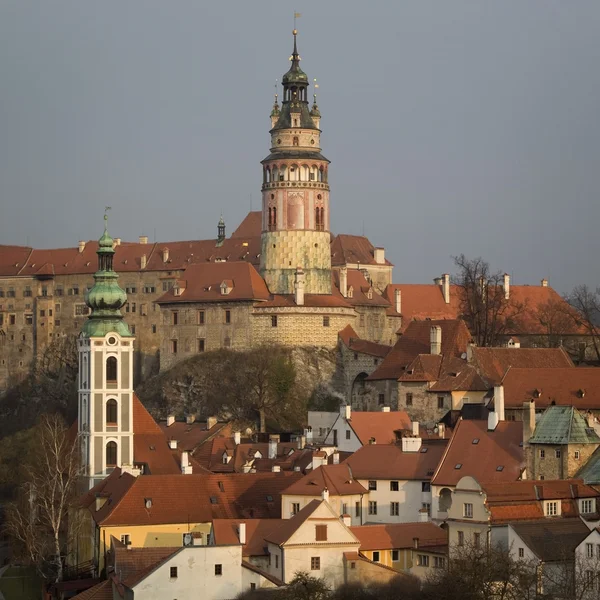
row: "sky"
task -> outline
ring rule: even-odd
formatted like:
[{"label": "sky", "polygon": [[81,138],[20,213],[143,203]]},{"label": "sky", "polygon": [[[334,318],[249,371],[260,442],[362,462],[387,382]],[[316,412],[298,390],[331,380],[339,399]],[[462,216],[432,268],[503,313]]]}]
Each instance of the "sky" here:
[{"label": "sky", "polygon": [[3,0],[0,4],[0,243],[49,247],[76,246],[78,239],[95,239],[101,235],[103,207],[110,205],[110,234],[131,241],[144,234],[159,241],[214,238],[221,212],[231,233],[250,209],[260,209],[261,160],[269,154],[269,118],[276,82],[289,67],[294,11],[300,12],[298,41],[303,70],[318,81],[323,154],[330,159],[331,217],[333,233],[365,234],[394,264],[394,282],[427,282],[444,272],[454,273],[452,255],[482,256],[495,269],[512,274],[512,282],[537,285],[544,276],[562,294],[579,284],[599,285],[600,226],[600,79],[599,58],[600,2],[551,0],[278,1],[104,0],[100,2]]}]

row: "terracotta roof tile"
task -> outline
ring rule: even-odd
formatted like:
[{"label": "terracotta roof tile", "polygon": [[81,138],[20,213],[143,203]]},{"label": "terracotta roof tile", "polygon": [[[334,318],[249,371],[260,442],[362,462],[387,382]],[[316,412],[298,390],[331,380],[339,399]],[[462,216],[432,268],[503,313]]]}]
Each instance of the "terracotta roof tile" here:
[{"label": "terracotta roof tile", "polygon": [[228,545],[239,544],[239,524],[243,522],[246,526],[246,542],[242,547],[242,555],[245,557],[260,556],[267,555],[266,544],[265,539],[283,524],[283,519],[214,519],[212,525],[212,535],[215,541],[215,545]]},{"label": "terracotta roof tile", "polygon": [[416,523],[407,523],[355,526],[349,528],[361,543],[360,550],[365,551],[414,548],[414,538],[418,538],[419,549],[432,547],[439,548],[448,546],[447,532],[433,523],[414,522]]},{"label": "terracotta roof tile", "polygon": [[167,427],[166,421],[160,421],[159,426],[167,439],[172,439],[177,440],[177,445],[180,450],[192,451],[198,446],[202,444],[210,438],[226,432],[230,435],[231,424],[219,421],[208,431],[206,422],[200,422],[196,421],[189,423],[182,421],[176,421]]},{"label": "terracotta roof tile", "polygon": [[113,536],[112,555],[113,564],[119,580],[129,586],[133,584],[135,578],[151,569],[180,550],[182,546],[176,547],[131,547],[127,548],[116,541]]},{"label": "terracotta roof tile", "polygon": [[565,480],[527,480],[498,482],[500,481],[480,483],[486,495],[489,506],[501,503],[517,502],[524,504],[538,500],[549,500],[600,497],[600,493],[590,486],[586,485],[582,479],[569,479]]},{"label": "terracotta roof tile", "polygon": [[270,542],[279,545],[284,544],[298,529],[303,523],[307,521],[316,510],[325,500],[320,499],[315,499],[310,502],[302,509],[291,518],[282,520],[280,526],[268,535],[266,539]]},{"label": "terracotta roof tile", "polygon": [[72,597],[72,600],[113,600],[113,596],[112,581],[106,580]]},{"label": "terracotta roof tile", "polygon": [[[347,302],[353,306],[377,306],[390,307],[390,302],[376,291],[373,287],[367,280],[362,271],[355,269],[347,269],[347,287],[349,291],[352,287],[352,295],[348,294],[345,298]],[[340,275],[338,270],[332,272],[334,286],[339,290],[340,284]]]},{"label": "terracotta roof tile", "polygon": [[247,215],[231,235],[232,238],[243,238],[260,237],[262,230],[262,211],[251,211]]},{"label": "terracotta roof tile", "polygon": [[[374,252],[375,248],[367,238],[363,236],[340,234],[335,237],[331,244],[331,258],[333,267],[348,264],[375,265]],[[386,259],[385,264],[392,267],[392,264]]]},{"label": "terracotta roof tile", "polygon": [[376,412],[358,411],[352,411],[349,424],[358,438],[362,445],[368,445],[373,438],[376,444],[386,444],[395,443],[397,437],[396,432],[403,430],[410,430],[412,426],[410,418],[405,411]]},{"label": "terracotta roof tile", "polygon": [[377,357],[383,358],[391,351],[392,347],[388,345],[377,343],[362,339],[358,335],[350,325],[348,325],[338,333],[340,340],[352,351]]},{"label": "terracotta roof tile", "polygon": [[321,497],[322,493],[326,488],[331,496],[341,496],[359,494],[363,494],[368,491],[357,481],[356,476],[349,467],[348,460],[343,463],[336,465],[324,465],[317,468],[310,472],[301,479],[293,483],[288,488],[284,490],[284,495],[295,495],[316,496]]}]

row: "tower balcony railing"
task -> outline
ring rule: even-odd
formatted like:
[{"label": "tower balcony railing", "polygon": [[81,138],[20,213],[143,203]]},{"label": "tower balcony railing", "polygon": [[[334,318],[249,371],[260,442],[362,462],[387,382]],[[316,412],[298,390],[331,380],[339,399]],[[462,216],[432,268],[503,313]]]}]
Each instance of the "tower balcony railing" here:
[{"label": "tower balcony railing", "polygon": [[323,189],[328,190],[329,188],[328,182],[312,181],[272,181],[270,182],[263,182],[262,186],[262,190],[274,189],[288,187],[303,187],[317,189]]}]

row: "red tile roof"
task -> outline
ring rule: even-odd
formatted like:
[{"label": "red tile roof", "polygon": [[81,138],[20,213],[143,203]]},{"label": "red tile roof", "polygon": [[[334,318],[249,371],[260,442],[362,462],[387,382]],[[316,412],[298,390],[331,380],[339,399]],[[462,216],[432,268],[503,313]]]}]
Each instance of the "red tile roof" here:
[{"label": "red tile roof", "polygon": [[581,498],[589,498],[600,497],[600,492],[585,484],[582,479],[567,479],[565,480],[524,480],[508,482],[484,482],[480,484],[486,495],[486,500],[489,505],[513,502],[524,503],[533,501]]},{"label": "red tile roof", "polygon": [[246,526],[246,542],[242,547],[242,556],[247,557],[268,555],[265,539],[281,526],[283,519],[214,519],[212,525],[212,534],[215,545],[230,545],[239,544],[239,524],[243,522]]},{"label": "red tile roof", "polygon": [[317,468],[289,486],[283,493],[288,495],[316,496],[321,497],[322,493],[326,488],[329,492],[330,496],[340,496],[360,494],[368,492],[357,480],[355,475],[348,465],[348,461],[343,463],[336,465],[324,465]]},{"label": "red tile roof", "polygon": [[[347,302],[353,306],[373,306],[390,307],[390,302],[376,291],[368,281],[360,270],[356,269],[347,269],[347,282],[348,294],[345,298]],[[336,269],[332,274],[334,287],[339,290],[340,284],[340,273]],[[352,295],[350,295],[350,287],[352,290]]]},{"label": "red tile roof", "polygon": [[430,284],[390,284],[385,288],[384,295],[391,303],[395,303],[395,291],[399,290],[401,294],[401,308],[403,331],[413,320],[452,320],[460,317],[460,306],[459,297],[456,291],[456,286],[451,286],[450,304],[445,303],[441,286]]},{"label": "red tile roof", "polygon": [[223,422],[216,423],[209,431],[207,428],[207,423],[195,421],[191,423],[180,421],[176,421],[167,427],[166,421],[162,421],[158,424],[167,439],[172,439],[177,440],[178,449],[187,451],[191,451],[211,438],[220,435],[231,435],[231,424]]},{"label": "red tile roof", "polygon": [[262,211],[251,211],[247,215],[231,235],[232,238],[249,238],[253,237],[260,238],[262,230]]},{"label": "red tile roof", "polygon": [[[230,302],[239,301],[266,300],[271,297],[264,281],[254,266],[245,262],[219,262],[190,265],[185,272],[186,287],[179,295],[175,295],[175,288],[171,289],[158,299],[157,303],[216,302]],[[221,294],[221,283],[225,280],[232,280],[233,286],[228,294]]]},{"label": "red tile roof", "polygon": [[573,406],[579,410],[600,410],[600,368],[509,368],[502,380],[504,388],[505,406],[509,408],[521,408],[525,401],[535,400],[536,408],[545,408],[553,404]]},{"label": "red tile roof", "polygon": [[509,368],[545,369],[574,367],[572,360],[563,348],[512,348],[490,347],[473,347],[471,362],[483,378],[492,386],[500,382]]},{"label": "red tile roof", "polygon": [[343,464],[350,466],[354,477],[365,480],[375,479],[418,480],[427,481],[431,479],[435,470],[438,466],[446,448],[446,440],[433,441],[422,442],[421,450],[417,452],[403,452],[400,444],[380,445],[365,445],[349,457]]},{"label": "red tile roof", "polygon": [[401,430],[410,430],[412,426],[410,418],[405,411],[378,412],[352,411],[349,425],[357,436],[362,445],[368,445],[373,438],[377,444],[386,444],[395,443],[397,437],[395,432]]},{"label": "red tile roof", "polygon": [[463,476],[472,476],[478,481],[503,482],[514,482],[519,478],[524,464],[522,441],[522,422],[501,421],[493,432],[487,430],[487,421],[469,420],[460,419],[455,429],[444,456],[432,480],[432,484],[455,486]]},{"label": "red tile roof", "polygon": [[4,245],[0,245],[0,275],[7,276],[16,276],[27,262],[28,258],[32,252],[32,248],[28,247]]},{"label": "red tile roof", "polygon": [[412,523],[406,523],[375,525],[354,526],[349,529],[360,540],[360,551],[386,550],[414,548],[414,539],[418,538],[418,548],[442,548],[448,546],[447,532],[439,526],[429,522],[416,522]]},{"label": "red tile roof", "polygon": [[[216,518],[281,518],[281,492],[294,481],[302,478],[302,473],[275,473],[200,475],[144,475],[136,478],[119,500],[110,502],[110,510],[97,517],[98,512],[92,515],[101,526],[129,525],[150,525],[172,523],[209,522]],[[148,498],[152,500],[151,507],[147,509],[145,505]]]},{"label": "red tile roof", "polygon": [[442,331],[441,342],[441,352],[442,360],[434,358],[424,358],[426,368],[435,370],[435,363],[440,362],[439,370],[444,369],[444,362],[449,361],[453,358],[459,358],[466,352],[471,336],[464,322],[460,320],[440,320],[436,321],[412,321],[382,363],[368,378],[368,380],[397,379],[403,376],[411,363],[420,355],[431,356],[430,351],[431,347],[430,343],[431,327],[440,326]]},{"label": "red tile roof", "polygon": [[112,580],[106,580],[76,595],[71,597],[71,600],[113,600]]},{"label": "red tile roof", "polygon": [[350,325],[347,325],[344,329],[339,332],[338,335],[342,342],[352,351],[377,357],[383,358],[391,351],[392,347],[387,345],[377,343],[361,339]]},{"label": "red tile roof", "polygon": [[[340,234],[335,237],[331,244],[331,259],[333,267],[348,264],[375,265],[374,252],[375,248],[367,238],[363,236]],[[386,258],[384,265],[393,266]]]},{"label": "red tile roof", "polygon": [[113,564],[119,581],[129,586],[133,585],[137,579],[152,570],[159,564],[180,550],[182,546],[176,547],[131,547],[127,548],[113,537],[112,542]]}]

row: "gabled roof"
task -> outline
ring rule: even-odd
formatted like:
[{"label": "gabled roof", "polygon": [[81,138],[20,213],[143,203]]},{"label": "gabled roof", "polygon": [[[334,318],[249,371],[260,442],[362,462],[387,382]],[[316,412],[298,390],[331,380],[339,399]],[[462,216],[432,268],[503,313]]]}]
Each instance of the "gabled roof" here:
[{"label": "gabled roof", "polygon": [[442,485],[455,486],[463,476],[472,476],[478,481],[503,482],[516,481],[521,474],[524,463],[522,443],[522,422],[500,421],[494,431],[488,431],[487,421],[460,419],[447,447],[446,452],[432,480],[433,485]]},{"label": "gabled roof", "polygon": [[406,411],[374,412],[352,411],[351,418],[348,423],[358,438],[362,445],[368,445],[373,438],[376,444],[388,444],[393,443],[397,440],[396,431],[411,429],[411,421]]},{"label": "gabled roof", "polygon": [[301,479],[291,484],[283,493],[286,495],[293,495],[320,496],[326,488],[329,492],[330,496],[341,496],[359,494],[363,494],[368,491],[357,481],[356,476],[346,462],[336,465],[324,465],[317,468],[310,472]]},{"label": "gabled roof", "polygon": [[231,434],[231,427],[230,423],[224,422],[218,422],[209,429],[207,429],[207,423],[196,421],[189,423],[182,421],[176,421],[168,426],[166,421],[160,421],[159,426],[167,439],[172,439],[177,440],[178,446],[181,450],[191,451],[213,437],[227,433]]},{"label": "gabled roof", "polygon": [[262,231],[262,211],[250,211],[230,236],[233,238],[252,238],[254,237],[259,238]]},{"label": "gabled roof", "polygon": [[512,367],[506,373],[502,381],[504,388],[505,406],[521,408],[525,401],[535,400],[536,408],[545,408],[553,404],[573,406],[579,410],[600,410],[600,369],[579,367],[575,368],[516,368]]},{"label": "gabled roof", "polygon": [[600,486],[600,447],[598,447],[582,468],[575,475],[576,478],[583,479],[586,484]]},{"label": "gabled roof", "polygon": [[401,308],[403,331],[414,320],[423,321],[428,320],[453,320],[460,317],[460,304],[459,297],[456,291],[456,286],[451,286],[450,303],[445,304],[442,287],[434,284],[390,284],[385,288],[384,295],[390,302],[394,303],[396,290],[401,291]]},{"label": "gabled roof", "polygon": [[511,523],[511,527],[538,559],[546,562],[563,561],[572,561],[574,551],[577,547],[590,533],[588,526],[582,521],[578,519],[561,519],[551,520],[546,519],[539,521],[524,523]]},{"label": "gabled roof", "polygon": [[573,406],[549,406],[542,415],[536,424],[534,432],[529,441],[530,444],[549,444],[554,445],[577,444],[600,444],[600,438],[588,424],[583,416]]},{"label": "gabled roof", "polygon": [[212,525],[212,534],[215,545],[230,545],[239,544],[239,526],[241,523],[245,524],[246,530],[246,542],[242,547],[242,556],[247,557],[268,555],[265,539],[280,527],[283,523],[283,519],[214,519]]},{"label": "gabled roof", "polygon": [[423,442],[420,450],[416,452],[403,452],[402,447],[394,444],[384,445],[380,444],[366,445],[359,449],[346,460],[344,464],[349,466],[355,478],[365,480],[375,479],[406,480],[420,480],[425,481],[430,480],[444,453],[446,446],[446,440]]},{"label": "gabled roof", "polygon": [[[390,302],[376,291],[366,278],[364,273],[360,270],[356,269],[347,269],[347,286],[348,290],[352,287],[352,295],[348,294],[345,298],[347,302],[353,306],[373,306],[390,307]],[[338,270],[332,272],[334,286],[339,290],[340,284],[340,274]]]},{"label": "gabled roof", "polygon": [[[376,265],[374,254],[375,247],[366,237],[362,236],[343,234],[339,234],[333,240],[331,244],[331,260],[332,266],[339,266],[347,264]],[[385,259],[385,265],[392,266],[392,263]]]},{"label": "gabled roof", "polygon": [[71,597],[71,600],[113,600],[112,580],[105,580],[82,592],[76,595]]},{"label": "gabled roof", "polygon": [[113,537],[112,539],[113,564],[118,577],[119,582],[123,583],[129,587],[136,584],[140,579],[151,571],[166,559],[170,557],[181,549],[181,546],[175,547],[126,547]]},{"label": "gabled roof", "polygon": [[509,369],[520,368],[549,370],[550,369],[575,367],[564,348],[511,348],[489,347],[473,347],[471,362],[490,387],[500,382]]},{"label": "gabled roof", "polygon": [[382,363],[368,378],[368,380],[397,379],[404,376],[411,363],[420,355],[431,357],[430,348],[431,327],[436,326],[441,327],[441,358],[424,358],[427,369],[436,369],[435,365],[439,363],[438,372],[445,369],[445,364],[454,358],[459,358],[465,353],[471,340],[471,336],[464,322],[460,320],[439,320],[435,321],[412,321]]},{"label": "gabled roof", "polygon": [[350,528],[353,534],[360,540],[360,551],[386,550],[414,548],[415,544],[414,539],[418,538],[418,548],[442,549],[448,546],[447,531],[430,522],[414,522],[412,523],[404,523],[355,526]]},{"label": "gabled roof", "polygon": [[384,344],[381,344],[361,339],[351,326],[352,325],[348,325],[338,333],[340,340],[352,351],[376,357],[383,358],[391,351],[392,347]]}]

